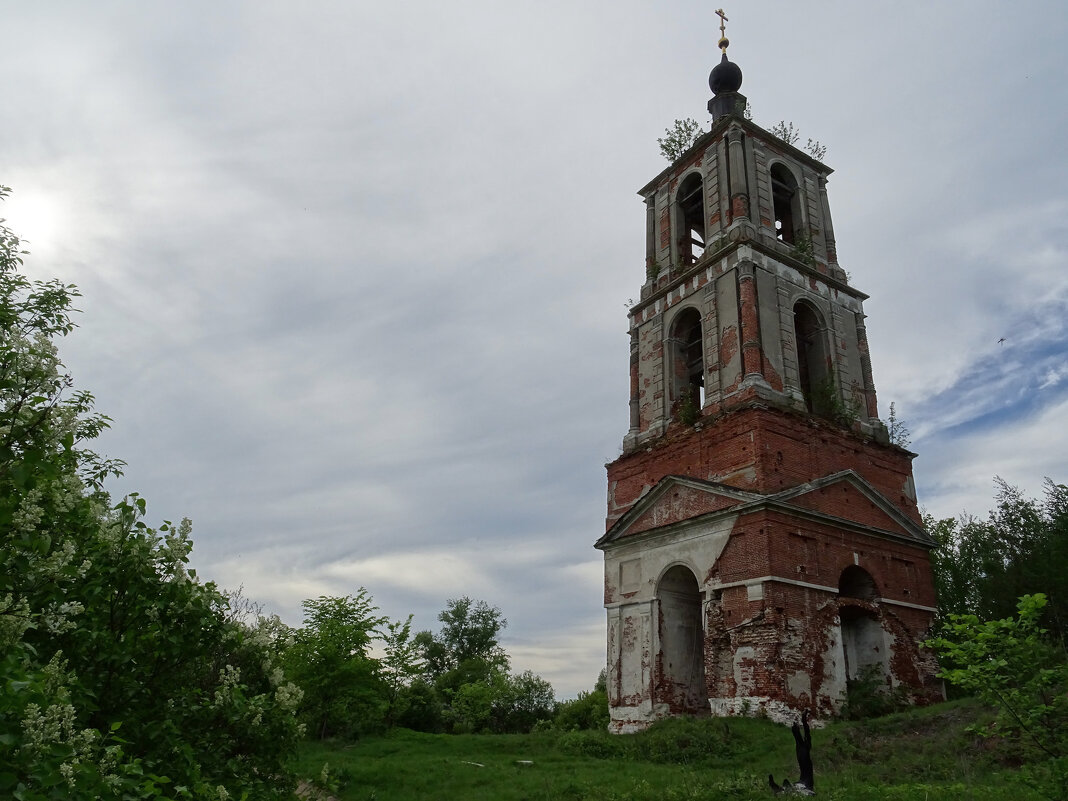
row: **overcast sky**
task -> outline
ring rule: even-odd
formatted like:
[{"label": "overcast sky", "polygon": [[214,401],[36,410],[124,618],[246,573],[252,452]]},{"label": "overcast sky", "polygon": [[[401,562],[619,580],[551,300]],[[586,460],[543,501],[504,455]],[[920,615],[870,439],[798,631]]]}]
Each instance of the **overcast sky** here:
[{"label": "overcast sky", "polygon": [[[615,458],[628,423],[628,343],[625,305],[643,282],[645,212],[636,191],[665,166],[655,141],[676,117],[707,122],[707,74],[717,59],[718,20],[710,3],[674,1],[234,2],[26,2],[0,1],[7,36],[0,52],[0,181],[15,190],[0,212],[29,243],[31,276],[69,279],[82,289],[80,328],[60,346],[68,368],[114,422],[99,449],[129,463],[113,492],[140,491],[149,501],[149,522],[192,517],[197,571],[299,624],[301,599],[367,588],[386,614],[432,629],[446,599],[466,594],[502,607],[514,669],[535,669],[564,697],[591,686],[605,658],[601,555],[591,545],[604,530],[605,462]],[[758,125],[787,120],[828,147],[829,194],[841,264],[865,293],[874,375],[884,418],[892,401],[912,429],[919,502],[939,518],[991,508],[995,474],[1037,495],[1044,476],[1067,481],[1068,131],[1068,5],[1049,2],[747,2],[728,7],[730,47]]]}]

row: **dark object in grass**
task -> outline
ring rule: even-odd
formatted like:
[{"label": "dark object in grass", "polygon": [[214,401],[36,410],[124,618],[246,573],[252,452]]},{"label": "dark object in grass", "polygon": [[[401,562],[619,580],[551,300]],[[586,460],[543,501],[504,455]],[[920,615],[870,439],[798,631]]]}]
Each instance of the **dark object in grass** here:
[{"label": "dark object in grass", "polygon": [[814,795],[814,776],[811,755],[811,734],[808,723],[808,710],[803,710],[801,717],[801,726],[795,721],[791,729],[795,742],[795,751],[800,773],[799,781],[792,783],[785,778],[781,786],[775,783],[773,775],[769,774],[769,785],[775,795],[792,794],[808,796]]}]

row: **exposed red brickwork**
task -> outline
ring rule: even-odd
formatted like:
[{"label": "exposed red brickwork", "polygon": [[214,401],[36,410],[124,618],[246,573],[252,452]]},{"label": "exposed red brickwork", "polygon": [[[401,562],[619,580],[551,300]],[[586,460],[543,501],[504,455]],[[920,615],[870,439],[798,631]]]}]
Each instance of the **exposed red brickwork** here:
[{"label": "exposed red brickwork", "polygon": [[771,363],[767,358],[762,348],[761,350],[761,362],[762,366],[761,371],[763,376],[771,388],[778,392],[782,392],[784,388],[782,377],[775,371]]},{"label": "exposed red brickwork", "polygon": [[911,454],[893,446],[882,446],[820,420],[785,410],[751,407],[730,411],[715,419],[704,419],[699,430],[675,424],[665,437],[645,449],[624,455],[608,466],[609,502],[607,529],[642,495],[666,475],[684,475],[766,493],[775,492],[852,468],[913,521],[921,522],[916,501],[905,492],[911,485]]},{"label": "exposed red brickwork", "polygon": [[755,282],[752,273],[741,275],[739,282],[739,289],[741,308],[740,321],[741,327],[743,355],[743,370],[745,374],[757,374],[761,372],[763,356],[760,347],[760,333],[758,309]]},{"label": "exposed red brickwork", "polygon": [[866,388],[864,394],[865,412],[871,417],[876,417],[878,413],[877,397],[874,387],[868,342],[864,325],[857,325],[857,333],[858,349],[861,360],[863,381]]},{"label": "exposed red brickwork", "polygon": [[885,646],[890,674],[904,687],[914,702],[923,703],[941,699],[941,687],[934,677],[935,667],[930,655],[915,645],[928,635],[933,616],[916,610],[852,598],[843,598],[829,592],[795,585],[770,582],[765,584],[763,602],[748,602],[745,587],[724,591],[721,602],[710,607],[706,617],[707,635],[705,642],[706,682],[710,698],[753,697],[766,698],[796,710],[807,708],[824,718],[836,712],[845,684],[832,678],[844,670],[839,630],[841,609],[849,609],[876,622],[888,638]]},{"label": "exposed red brickwork", "polygon": [[[764,510],[743,516],[737,522],[731,540],[713,569],[711,576],[727,582],[768,575],[834,588],[838,587],[839,578],[846,567],[856,564],[872,575],[881,597],[924,606],[934,606],[935,602],[927,549],[920,544],[894,540],[793,515],[787,510]],[[822,511],[848,517],[847,509],[833,510],[833,504]],[[742,533],[741,543],[733,542]]]},{"label": "exposed red brickwork", "polygon": [[881,530],[907,535],[908,533],[900,523],[894,520],[873,501],[847,482],[843,481],[833,485],[819,488],[791,500],[792,505],[823,512]]},{"label": "exposed red brickwork", "polygon": [[721,335],[719,353],[719,364],[728,364],[738,351],[738,334],[737,329],[733,326],[728,326],[723,329]]},{"label": "exposed red brickwork", "polygon": [[747,217],[749,212],[749,198],[745,195],[735,195],[732,200],[732,221],[741,218]]},{"label": "exposed red brickwork", "polygon": [[679,486],[663,497],[650,509],[645,512],[626,528],[626,537],[652,529],[737,505],[739,501],[733,498],[683,486]]}]

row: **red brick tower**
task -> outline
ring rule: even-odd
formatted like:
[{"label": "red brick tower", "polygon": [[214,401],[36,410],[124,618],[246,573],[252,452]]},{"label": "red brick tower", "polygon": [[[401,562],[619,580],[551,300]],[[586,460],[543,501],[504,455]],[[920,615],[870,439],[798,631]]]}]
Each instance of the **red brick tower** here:
[{"label": "red brick tower", "polygon": [[640,191],[647,208],[646,281],[630,314],[630,425],[620,457],[608,466],[607,532],[595,543],[605,556],[605,605],[608,612],[608,682],[613,731],[636,730],[665,715],[765,713],[784,720],[805,707],[822,716],[839,708],[851,679],[868,672],[920,702],[941,696],[933,659],[920,647],[934,619],[935,599],[928,552],[934,543],[921,526],[912,477],[912,453],[891,443],[878,414],[864,325],[863,299],[838,263],[826,189],[830,168],[745,118],[740,69],[727,59],[724,38],[722,62],[712,71],[711,130]]}]

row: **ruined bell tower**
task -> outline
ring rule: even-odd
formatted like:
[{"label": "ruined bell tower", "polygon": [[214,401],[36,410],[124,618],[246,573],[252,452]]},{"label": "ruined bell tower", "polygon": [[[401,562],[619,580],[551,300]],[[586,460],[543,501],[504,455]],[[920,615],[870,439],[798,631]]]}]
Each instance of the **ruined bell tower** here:
[{"label": "ruined bell tower", "polygon": [[729,60],[724,36],[720,63],[710,73],[712,128],[639,192],[646,205],[646,280],[630,313],[630,421],[621,456],[608,466],[607,530],[595,545],[604,552],[608,645],[608,689],[613,731],[637,730],[666,715],[763,713],[785,720],[805,708],[822,717],[841,707],[849,681],[865,673],[921,702],[941,697],[935,663],[922,647],[936,612],[929,553],[935,543],[921,526],[912,476],[912,453],[890,442],[878,410],[864,323],[863,295],[838,263],[827,189],[831,168],[746,119],[741,69]]}]

